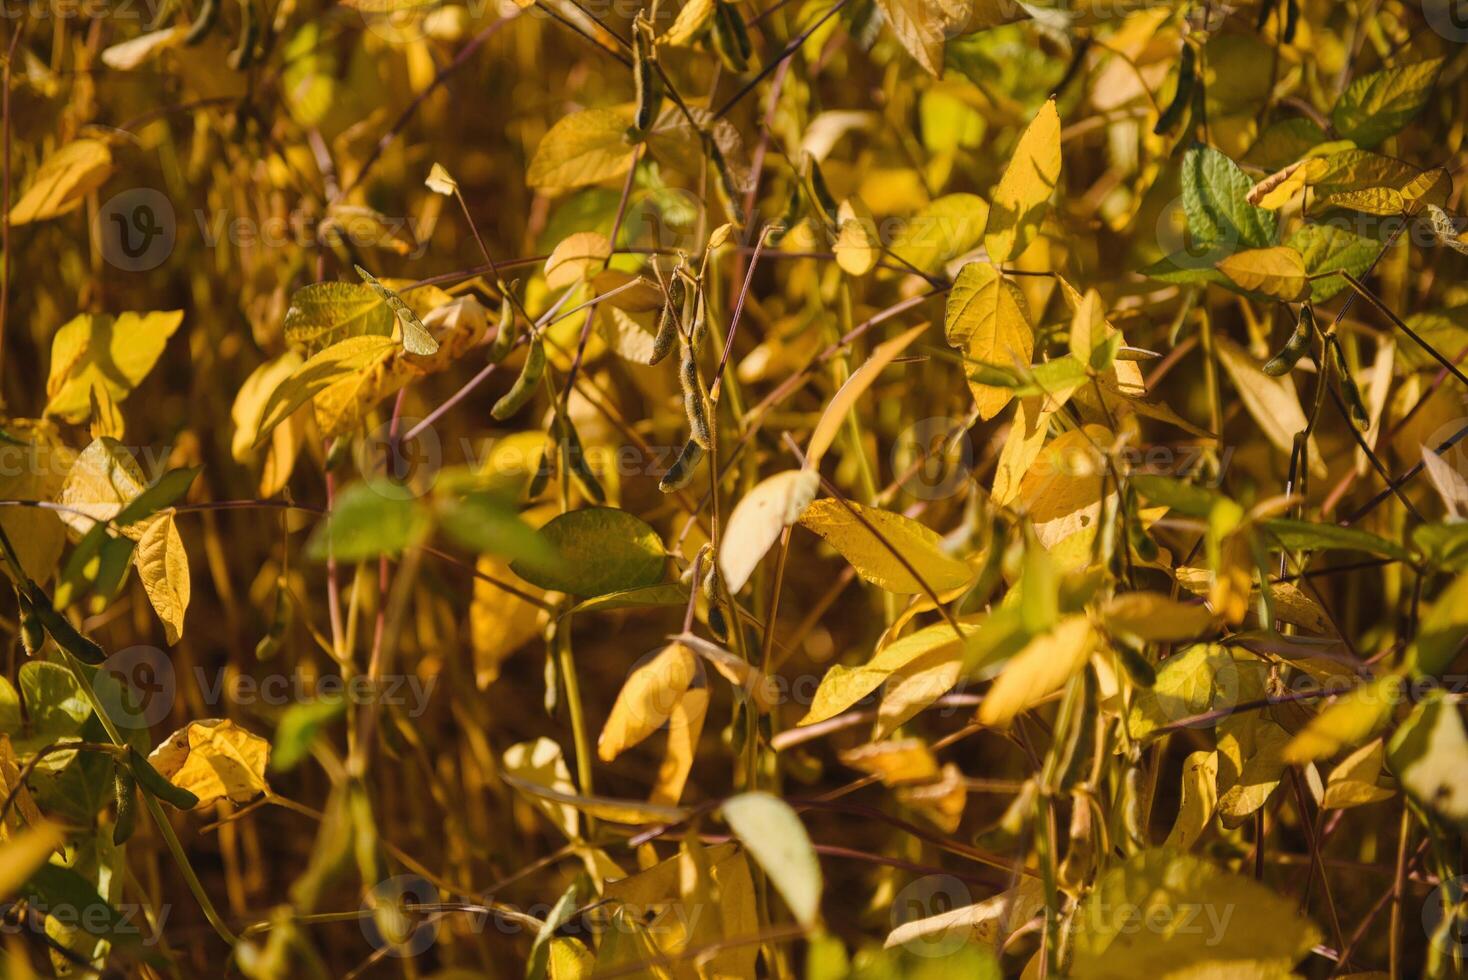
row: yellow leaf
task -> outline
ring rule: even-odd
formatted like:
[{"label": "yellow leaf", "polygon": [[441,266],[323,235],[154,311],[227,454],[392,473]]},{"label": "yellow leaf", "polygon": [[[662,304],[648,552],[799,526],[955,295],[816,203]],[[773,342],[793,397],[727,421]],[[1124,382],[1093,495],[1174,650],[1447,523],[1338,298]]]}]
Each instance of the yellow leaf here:
[{"label": "yellow leaf", "polygon": [[115,318],[104,314],[81,314],[62,326],[53,337],[50,370],[46,385],[48,397],[45,413],[75,424],[85,420],[90,412],[90,394],[94,386],[104,386],[114,402],[121,402],[154,367],[166,343],[182,322],[183,311],[124,313]]},{"label": "yellow leaf", "polygon": [[[482,577],[476,577],[469,612],[470,637],[473,654],[476,686],[484,690],[499,677],[501,665],[510,654],[539,635],[544,614],[541,607],[499,587]],[[475,567],[478,574],[504,582],[515,581],[507,560],[491,555],[480,555]],[[516,589],[538,596],[543,592],[528,583],[516,582]]]},{"label": "yellow leaf", "polygon": [[551,980],[588,980],[593,974],[595,966],[595,957],[582,942],[573,938],[553,936],[548,944],[547,977]]},{"label": "yellow leaf", "polygon": [[1159,593],[1147,592],[1131,592],[1114,596],[1102,610],[1103,621],[1109,630],[1126,632],[1147,641],[1161,642],[1187,640],[1210,630],[1216,622],[1212,612],[1203,604],[1179,602]]},{"label": "yellow leaf", "polygon": [[697,662],[693,651],[683,643],[674,642],[665,647],[648,661],[634,668],[625,682],[602,729],[597,748],[599,759],[610,763],[622,752],[647,738],[667,721],[694,678],[697,670]]},{"label": "yellow leaf", "polygon": [[69,212],[79,206],[86,196],[105,182],[113,170],[111,154],[107,144],[99,140],[83,138],[68,143],[43,161],[26,190],[14,204],[10,213],[10,224],[16,226],[47,219]]},{"label": "yellow leaf", "polygon": [[148,762],[173,784],[194,794],[199,800],[198,807],[205,807],[225,798],[236,803],[246,803],[262,792],[270,791],[264,776],[271,746],[265,739],[237,726],[228,719],[209,719],[193,722],[176,731],[149,754]]},{"label": "yellow leaf", "polygon": [[880,0],[879,7],[897,39],[927,73],[935,77],[942,76],[944,64],[944,37],[943,26],[938,17],[938,5],[930,0]]},{"label": "yellow leaf", "polygon": [[[951,260],[972,250],[981,239],[989,212],[989,205],[979,196],[966,193],[954,193],[935,199],[907,221],[892,242],[889,250],[896,256],[928,274],[938,273]],[[873,200],[863,191],[864,200]]]},{"label": "yellow leaf", "polygon": [[884,785],[892,786],[915,782],[926,782],[938,778],[939,772],[936,760],[925,742],[917,738],[906,738],[870,743],[840,752],[840,759],[844,764],[880,779]]},{"label": "yellow leaf", "polygon": [[1399,699],[1399,678],[1389,675],[1361,684],[1322,709],[1290,741],[1282,755],[1287,764],[1303,764],[1331,757],[1342,749],[1360,744],[1386,723]]},{"label": "yellow leaf", "polygon": [[981,703],[978,716],[979,723],[996,728],[1006,727],[1017,715],[1059,689],[1086,663],[1094,644],[1094,634],[1089,620],[1083,615],[1075,615],[1064,619],[1050,632],[1035,638],[1004,665],[1002,672]]},{"label": "yellow leaf", "polygon": [[974,943],[995,948],[1009,935],[1044,909],[1045,897],[1043,882],[1038,876],[1022,877],[1016,886],[975,904],[962,906],[920,919],[904,923],[891,931],[884,942],[887,949],[901,948],[920,953],[930,950],[937,952],[954,948],[956,943]]},{"label": "yellow leaf", "polygon": [[[509,747],[504,753],[502,761],[506,774],[526,785],[545,787],[563,794],[574,794],[576,790],[560,745],[548,738],[541,737],[531,741],[518,743]],[[575,807],[562,800],[552,800],[532,794],[532,801],[570,841],[579,838],[579,817]]]},{"label": "yellow leaf", "polygon": [[985,243],[991,262],[1000,263],[1012,260],[1028,247],[1048,211],[1050,199],[1058,184],[1061,170],[1060,122],[1054,98],[1044,104],[1026,129],[993,195]]},{"label": "yellow leaf", "polygon": [[1228,718],[1218,726],[1218,811],[1226,826],[1234,827],[1263,806],[1279,784],[1287,764],[1283,753],[1290,736],[1278,725],[1254,712],[1246,712],[1242,715]]},{"label": "yellow leaf", "polygon": [[[237,462],[248,462],[254,454],[253,445],[266,401],[272,392],[302,364],[300,353],[289,351],[279,357],[256,368],[245,381],[236,396],[230,412],[234,428],[230,452]],[[259,490],[260,497],[269,499],[288,481],[304,439],[306,419],[303,413],[297,412],[272,431],[262,467]]]},{"label": "yellow leaf", "polygon": [[931,652],[898,668],[886,681],[873,734],[874,739],[884,739],[954,687],[960,677],[964,659],[959,644],[955,644]]},{"label": "yellow leaf", "polygon": [[710,696],[708,688],[689,688],[679,700],[668,718],[668,737],[666,751],[658,773],[654,789],[649,799],[654,804],[673,806],[678,804],[695,759],[698,742],[702,732]]},{"label": "yellow leaf", "polygon": [[[1305,429],[1307,421],[1290,375],[1271,377],[1263,373],[1259,363],[1226,337],[1215,336],[1215,348],[1219,359],[1239,393],[1245,407],[1268,439],[1281,451],[1288,454],[1292,449],[1295,435]],[[1308,447],[1312,475],[1323,478],[1327,473],[1326,465],[1312,435]]]},{"label": "yellow leaf", "polygon": [[0,840],[9,839],[24,825],[37,826],[43,819],[30,790],[22,777],[21,763],[16,755],[9,735],[0,733],[0,792],[4,798],[13,799],[13,806],[6,820],[0,824]]},{"label": "yellow leaf", "polygon": [[336,384],[382,364],[399,346],[391,337],[363,336],[350,338],[332,345],[304,362],[271,392],[259,414],[259,425],[250,442],[257,449],[276,427],[316,395]]},{"label": "yellow leaf", "polygon": [[1385,745],[1381,739],[1376,739],[1362,746],[1337,764],[1328,777],[1321,804],[1324,809],[1343,809],[1382,801],[1396,796],[1394,791],[1379,784],[1386,756]]},{"label": "yellow leaf", "polygon": [[[987,262],[970,262],[961,270],[949,295],[945,312],[945,332],[950,345],[962,349],[973,360],[1008,368],[1017,364],[1028,366],[1033,353],[1034,338],[1023,294],[1015,284]],[[970,382],[982,419],[994,418],[1014,395],[1009,389],[982,385]]]},{"label": "yellow leaf", "polygon": [[8,899],[65,843],[66,837],[60,826],[50,822],[44,822],[29,828],[7,841],[0,849],[0,900]]},{"label": "yellow leaf", "polygon": [[1001,506],[1009,506],[1019,493],[1023,477],[1040,453],[1049,430],[1049,424],[1054,411],[1044,407],[1051,395],[1038,395],[1018,399],[1013,420],[1002,445],[996,466],[992,494],[994,504]]},{"label": "yellow leaf", "polygon": [[[852,667],[837,665],[830,668],[822,679],[807,714],[797,725],[809,725],[834,717],[871,693],[896,671],[927,654],[940,654],[950,650],[956,652],[961,644],[948,623],[939,623],[902,637],[879,650],[867,664]],[[979,631],[979,624],[960,622],[960,629],[966,637]]]},{"label": "yellow leaf", "polygon": [[1021,510],[1029,516],[1040,544],[1048,548],[1081,531],[1094,532],[1100,516],[1106,472],[1103,453],[1113,442],[1113,433],[1099,425],[1089,424],[1080,429],[1072,429],[1060,435],[1043,448],[1021,481],[1017,499]]},{"label": "yellow leaf", "polygon": [[558,290],[575,285],[589,278],[603,267],[611,252],[611,245],[605,236],[597,232],[579,232],[569,236],[557,244],[545,262],[544,271],[547,289]]},{"label": "yellow leaf", "polygon": [[[821,537],[844,557],[864,580],[892,592],[911,593],[925,591],[924,586],[940,594],[965,584],[972,576],[967,563],[942,553],[940,535],[906,516],[851,502],[849,508],[833,498],[824,498],[811,503],[800,520],[801,524]],[[895,555],[894,551],[905,559],[906,564]]]},{"label": "yellow leaf", "polygon": [[[124,446],[116,440],[104,437],[94,440],[75,459],[67,473],[65,483],[56,500],[67,508],[60,514],[61,520],[79,535],[84,535],[99,521],[110,520],[147,486],[142,472]],[[135,540],[141,536],[144,525],[136,524],[121,529],[122,533]]]},{"label": "yellow leaf", "polygon": [[[4,429],[16,443],[0,447],[7,464],[0,468],[0,498],[29,501],[53,501],[60,495],[76,453],[61,441],[54,424],[45,420],[12,419],[4,422]],[[45,583],[57,565],[65,540],[65,526],[56,512],[36,508],[0,507],[0,526],[9,537],[28,576],[39,583]]]},{"label": "yellow leaf", "polygon": [[840,203],[837,219],[839,230],[833,251],[841,268],[850,275],[858,277],[863,276],[875,266],[881,257],[881,241],[871,212],[859,198],[848,198]]},{"label": "yellow leaf", "polygon": [[1270,210],[1278,210],[1295,197],[1307,184],[1312,172],[1319,173],[1324,161],[1313,159],[1297,161],[1256,183],[1247,196],[1248,204]]},{"label": "yellow leaf", "polygon": [[1246,290],[1259,293],[1287,302],[1300,302],[1309,296],[1307,273],[1303,260],[1298,251],[1288,246],[1274,246],[1242,251],[1229,255],[1217,263],[1217,268],[1236,284]]},{"label": "yellow leaf", "polygon": [[819,473],[813,469],[783,471],[762,481],[741,498],[730,517],[726,530],[720,542],[719,569],[731,593],[739,593],[760,561],[784,529],[799,520],[819,488]]},{"label": "yellow leaf", "polygon": [[814,429],[807,446],[806,468],[816,470],[858,400],[876,380],[878,375],[927,328],[928,324],[921,324],[905,331],[897,337],[879,344],[862,364],[846,381],[831,399]]},{"label": "yellow leaf", "polygon": [[676,47],[689,45],[701,32],[703,28],[714,13],[716,0],[690,0],[681,7],[673,23],[657,40],[658,44]]},{"label": "yellow leaf", "polygon": [[147,596],[164,627],[168,645],[176,644],[182,635],[185,615],[190,600],[191,584],[187,555],[171,511],[148,520],[138,541],[134,558],[134,563]]},{"label": "yellow leaf", "polygon": [[1192,753],[1184,760],[1181,779],[1181,803],[1178,816],[1163,846],[1181,851],[1189,850],[1206,829],[1212,818],[1218,801],[1217,783],[1219,760],[1217,752],[1200,750]]},{"label": "yellow leaf", "polygon": [[[1247,876],[1227,872],[1199,858],[1164,848],[1143,851],[1110,866],[1096,881],[1075,912],[1074,953],[1066,975],[1080,980],[1120,980],[1137,977],[1252,980],[1279,980],[1290,975],[1290,966],[1307,955],[1320,938],[1320,932],[1298,908],[1298,902]],[[1186,923],[1184,909],[1197,911]]]},{"label": "yellow leaf", "polygon": [[100,57],[105,65],[119,71],[129,71],[139,67],[159,52],[170,48],[183,41],[189,29],[179,26],[145,33],[129,40],[112,45],[102,51]]},{"label": "yellow leaf", "polygon": [[967,801],[968,787],[966,779],[955,764],[950,763],[943,765],[940,778],[936,781],[919,785],[898,786],[896,793],[898,800],[905,806],[915,810],[940,829],[949,834],[955,833],[960,825]]},{"label": "yellow leaf", "polygon": [[553,192],[563,191],[608,180],[624,174],[631,165],[637,147],[625,140],[625,133],[632,121],[630,109],[622,108],[599,108],[585,110],[562,118],[548,131],[538,146],[527,171],[526,180],[529,186]]}]

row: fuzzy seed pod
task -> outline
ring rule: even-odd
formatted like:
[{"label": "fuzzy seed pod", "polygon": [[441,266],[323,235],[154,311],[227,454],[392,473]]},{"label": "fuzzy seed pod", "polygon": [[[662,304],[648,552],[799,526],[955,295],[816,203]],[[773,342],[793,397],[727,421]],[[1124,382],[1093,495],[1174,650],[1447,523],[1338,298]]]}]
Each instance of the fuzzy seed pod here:
[{"label": "fuzzy seed pod", "polygon": [[511,388],[491,409],[491,414],[494,419],[502,421],[512,416],[529,401],[544,372],[546,359],[543,342],[540,337],[535,337],[530,344],[525,362],[519,375]]},{"label": "fuzzy seed pod", "polygon": [[655,365],[665,359],[672,350],[678,335],[679,314],[684,304],[686,289],[681,277],[674,275],[668,286],[667,301],[662,309],[656,334],[654,340],[652,357],[649,363]]},{"label": "fuzzy seed pod", "polygon": [[1308,350],[1315,328],[1315,321],[1311,305],[1307,303],[1302,306],[1295,331],[1281,350],[1261,368],[1266,375],[1277,377],[1288,373]]},{"label": "fuzzy seed pod", "polygon": [[191,24],[184,40],[185,46],[193,46],[202,42],[211,31],[218,18],[219,8],[219,0],[203,0],[196,17]]},{"label": "fuzzy seed pod", "polygon": [[698,464],[705,454],[705,449],[691,438],[685,445],[672,466],[659,482],[659,490],[664,493],[672,493],[682,489],[689,483]]},{"label": "fuzzy seed pod", "polygon": [[711,432],[707,411],[707,394],[698,370],[697,363],[692,346],[685,346],[680,367],[680,381],[683,391],[685,409],[689,421],[691,439],[705,450],[711,446]]},{"label": "fuzzy seed pod", "polygon": [[1192,46],[1183,42],[1179,63],[1177,85],[1173,98],[1159,116],[1154,128],[1154,135],[1160,135],[1169,131],[1177,124],[1191,99],[1196,82],[1195,52]]},{"label": "fuzzy seed pod", "polygon": [[509,287],[507,288],[502,299],[498,324],[495,338],[491,346],[488,360],[492,363],[498,363],[506,357],[513,348],[517,337],[517,326],[513,304],[510,299]]}]

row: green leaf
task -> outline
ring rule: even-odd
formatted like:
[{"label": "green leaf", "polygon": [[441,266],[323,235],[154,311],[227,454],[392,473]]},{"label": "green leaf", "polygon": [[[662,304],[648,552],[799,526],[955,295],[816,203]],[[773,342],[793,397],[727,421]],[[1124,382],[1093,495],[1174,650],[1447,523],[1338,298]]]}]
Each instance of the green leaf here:
[{"label": "green leaf", "polygon": [[1439,817],[1459,827],[1468,827],[1468,782],[1463,778],[1468,769],[1468,739],[1458,705],[1442,692],[1436,690],[1429,693],[1395,732],[1388,746],[1388,759],[1404,790],[1420,805]]},{"label": "green leaf", "polygon": [[18,674],[19,688],[30,722],[30,731],[49,740],[79,736],[92,711],[72,672],[60,664],[46,661],[29,661],[21,665]]},{"label": "green leaf", "polygon": [[285,318],[284,331],[286,342],[299,348],[308,357],[339,341],[358,336],[390,336],[393,328],[393,314],[382,297],[365,284],[334,281],[309,284],[293,293]]},{"label": "green leaf", "polygon": [[811,926],[818,920],[822,887],[822,878],[819,863],[805,828],[791,807],[779,798],[764,792],[748,792],[726,800],[721,809],[722,816],[766,874],[801,925]]},{"label": "green leaf", "polygon": [[442,530],[461,545],[480,554],[495,554],[509,559],[551,565],[557,557],[541,535],[522,520],[511,504],[501,498],[489,493],[474,493],[442,504],[438,512],[438,522]]},{"label": "green leaf", "polygon": [[1263,521],[1261,526],[1271,534],[1288,550],[1350,550],[1405,560],[1410,556],[1404,547],[1371,533],[1336,525],[1315,523],[1298,519],[1276,518]]},{"label": "green leaf", "polygon": [[277,725],[270,757],[271,768],[276,771],[289,771],[305,758],[319,732],[329,724],[345,714],[347,704],[343,698],[323,698],[291,704],[282,715]]},{"label": "green leaf", "polygon": [[1457,577],[1434,601],[1428,610],[1422,615],[1411,660],[1417,675],[1439,676],[1452,665],[1468,634],[1468,571]]},{"label": "green leaf", "polygon": [[1182,167],[1183,202],[1189,231],[1194,245],[1221,244],[1230,250],[1265,247],[1275,244],[1277,226],[1275,213],[1248,204],[1247,198],[1253,183],[1234,162],[1218,150],[1205,146],[1194,146],[1185,154]]},{"label": "green leaf", "polygon": [[124,527],[143,521],[165,508],[172,506],[186,494],[203,467],[180,467],[165,473],[153,484],[131,499],[115,516],[112,521],[115,526]]},{"label": "green leaf", "polygon": [[1397,132],[1422,110],[1426,103],[1445,59],[1435,58],[1408,65],[1385,69],[1356,77],[1338,100],[1332,113],[1332,123],[1338,134],[1365,148],[1370,148]]},{"label": "green leaf", "polygon": [[408,495],[402,486],[383,479],[375,479],[351,485],[339,495],[326,521],[318,525],[306,547],[306,554],[314,560],[325,561],[329,555],[340,561],[353,562],[383,555],[396,555],[421,541],[428,531],[430,522],[418,500]]},{"label": "green leaf", "polygon": [[154,367],[167,342],[183,321],[183,310],[165,312],[124,313],[115,318],[105,314],[81,314],[62,326],[53,337],[50,372],[47,381],[48,400],[44,414],[79,424],[90,415],[92,386],[103,387],[114,402],[122,402]]},{"label": "green leaf", "polygon": [[1218,492],[1172,478],[1154,475],[1136,474],[1130,478],[1130,485],[1145,498],[1186,516],[1205,518],[1209,516],[1217,502],[1223,498]]},{"label": "green leaf", "polygon": [[[1291,235],[1286,244],[1294,248],[1301,254],[1307,273],[1313,276],[1326,272],[1344,271],[1356,278],[1364,274],[1381,250],[1381,244],[1336,224],[1304,224]],[[1318,304],[1327,301],[1349,286],[1346,280],[1340,276],[1310,280],[1311,301]]]},{"label": "green leaf", "polygon": [[517,560],[511,563],[511,570],[527,581],[541,588],[588,598],[657,584],[663,580],[666,555],[661,539],[653,528],[634,515],[616,508],[596,507],[561,514],[542,527],[539,533],[549,546],[552,561]]},{"label": "green leaf", "polygon": [[1078,979],[1179,976],[1190,966],[1215,965],[1211,976],[1283,977],[1320,939],[1319,930],[1298,911],[1296,902],[1247,877],[1229,873],[1199,858],[1159,849],[1143,851],[1101,876],[1076,913],[1075,951],[1069,975]]}]

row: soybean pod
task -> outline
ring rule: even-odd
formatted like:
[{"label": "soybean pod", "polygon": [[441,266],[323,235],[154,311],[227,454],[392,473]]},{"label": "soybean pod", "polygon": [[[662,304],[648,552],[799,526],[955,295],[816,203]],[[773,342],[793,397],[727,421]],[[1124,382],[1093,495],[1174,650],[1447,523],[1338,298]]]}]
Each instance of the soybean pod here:
[{"label": "soybean pod", "polygon": [[680,366],[680,382],[683,392],[685,409],[689,422],[691,439],[705,450],[711,446],[711,433],[707,410],[707,394],[698,367],[694,349],[689,345],[685,345]]},{"label": "soybean pod", "polygon": [[1308,302],[1301,307],[1295,330],[1282,349],[1263,366],[1262,370],[1267,376],[1278,377],[1287,374],[1294,367],[1309,348],[1312,336],[1315,331],[1315,320],[1312,306]]},{"label": "soybean pod", "polygon": [[253,0],[241,0],[240,6],[241,16],[240,34],[235,48],[229,56],[228,61],[231,68],[238,70],[246,69],[253,63],[255,48],[259,38],[260,26]]},{"label": "soybean pod", "polygon": [[494,419],[502,421],[512,416],[530,400],[543,374],[546,364],[546,357],[542,339],[537,336],[531,341],[525,362],[518,377],[511,388],[491,409],[491,414]]},{"label": "soybean pod", "polygon": [[114,767],[114,789],[116,808],[116,818],[113,826],[112,839],[114,845],[122,845],[132,836],[136,828],[136,780],[130,769],[120,762]]},{"label": "soybean pod", "polygon": [[654,62],[654,47],[649,27],[640,20],[634,27],[632,39],[633,49],[633,67],[636,102],[632,132],[635,138],[640,138],[648,132],[656,120],[662,105],[663,95],[661,80]]},{"label": "soybean pod", "polygon": [[217,20],[219,9],[219,0],[203,0],[196,17],[191,24],[183,42],[187,46],[193,46],[199,44],[208,36]]},{"label": "soybean pod", "polygon": [[818,163],[813,156],[808,158],[808,162],[806,178],[812,198],[824,215],[828,224],[833,227],[839,227],[839,208],[824,179],[823,173]]},{"label": "soybean pod", "polygon": [[128,746],[128,762],[139,785],[158,798],[180,809],[191,809],[198,805],[200,799],[191,792],[175,785],[158,772],[136,748]]},{"label": "soybean pod", "polygon": [[661,479],[658,486],[659,490],[664,493],[672,493],[682,489],[689,483],[698,464],[705,454],[705,449],[691,438],[685,445],[673,464]]},{"label": "soybean pod", "polygon": [[748,69],[748,59],[752,49],[743,21],[729,5],[721,0],[716,0],[711,23],[711,40],[716,54],[727,69],[736,74],[741,74]]},{"label": "soybean pod", "polygon": [[652,355],[649,363],[655,365],[665,359],[672,350],[678,335],[680,313],[684,303],[686,288],[681,277],[676,274],[672,276],[667,289],[667,298],[660,315],[658,327],[654,338]]},{"label": "soybean pod", "polygon": [[1154,128],[1154,135],[1160,135],[1169,131],[1177,124],[1191,99],[1196,80],[1195,52],[1192,46],[1185,41],[1182,46],[1179,62],[1177,84],[1174,96],[1168,105],[1159,116]]},{"label": "soybean pod", "polygon": [[708,142],[708,151],[718,176],[718,185],[719,195],[731,221],[741,227],[744,223],[744,213],[739,201],[740,191],[725,157],[711,137]]},{"label": "soybean pod", "polygon": [[573,423],[563,414],[558,413],[557,422],[561,433],[560,444],[562,459],[567,469],[580,485],[589,498],[598,504],[604,503],[606,498],[603,488],[588,463],[584,449]]},{"label": "soybean pod", "polygon": [[1349,370],[1342,351],[1338,336],[1332,335],[1328,340],[1327,344],[1332,362],[1340,377],[1340,389],[1352,422],[1358,430],[1365,431],[1370,427],[1370,418],[1358,385]]},{"label": "soybean pod", "polygon": [[511,286],[504,288],[496,334],[491,346],[488,358],[490,363],[498,363],[506,357],[512,349],[517,338],[517,325],[514,308],[510,295]]},{"label": "soybean pod", "polygon": [[24,591],[17,589],[16,594],[19,610],[19,626],[23,646],[28,656],[35,657],[44,645],[46,636],[44,628],[32,605]]}]

